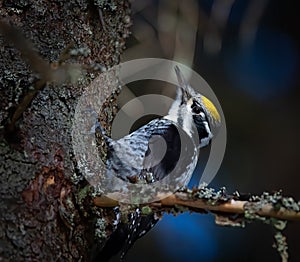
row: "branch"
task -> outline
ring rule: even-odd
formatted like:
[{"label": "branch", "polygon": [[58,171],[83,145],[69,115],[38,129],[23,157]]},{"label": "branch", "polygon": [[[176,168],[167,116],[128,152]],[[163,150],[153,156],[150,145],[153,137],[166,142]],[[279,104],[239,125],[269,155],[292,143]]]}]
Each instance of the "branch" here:
[{"label": "branch", "polygon": [[161,200],[161,205],[170,207],[171,206],[175,206],[177,205],[190,208],[199,209],[203,209],[207,211],[227,213],[234,214],[245,214],[246,210],[250,210],[246,207],[250,205],[253,206],[262,206],[254,214],[264,217],[270,217],[282,220],[295,220],[300,221],[300,212],[298,212],[284,208],[277,210],[270,204],[263,204],[259,202],[253,202],[236,200],[232,199],[227,202],[223,203],[216,204],[212,204],[202,199],[194,199],[190,200],[181,198],[182,196],[176,193],[175,194],[166,198]]},{"label": "branch", "polygon": [[[248,220],[250,219],[263,220],[260,218],[273,218],[281,220],[300,221],[300,208],[298,203],[290,197],[283,197],[279,191],[272,194],[265,192],[260,196],[246,195],[247,200],[242,200],[246,196],[240,196],[237,192],[233,195],[227,195],[222,188],[221,192],[210,188],[202,187],[202,188],[190,190],[186,189],[181,190],[165,198],[161,197],[159,201],[145,205],[155,210],[164,211],[170,211],[170,208],[187,208],[187,210],[192,212],[203,213],[203,211],[215,213],[215,214],[227,217],[231,219],[236,214],[239,218],[243,217]],[[94,199],[94,205],[101,207],[113,207],[122,204],[105,196],[101,196]]]},{"label": "branch", "polygon": [[[224,187],[219,191],[203,186],[192,190],[188,189],[183,189],[173,194],[166,197],[160,196],[159,201],[141,206],[141,211],[143,215],[147,215],[151,213],[170,212],[175,215],[179,212],[190,211],[188,212],[206,213],[210,212],[214,214],[216,224],[223,226],[237,226],[244,227],[246,223],[257,221],[272,225],[276,231],[274,238],[275,242],[273,246],[279,253],[282,262],[288,262],[288,247],[285,236],[281,233],[288,221],[300,221],[300,201],[296,202],[292,197],[283,197],[280,191],[273,193],[264,192],[261,196],[249,195],[241,195],[237,192],[231,195],[226,194]],[[119,205],[122,207],[123,204],[104,196],[94,198],[94,205],[101,207],[113,207]]]}]

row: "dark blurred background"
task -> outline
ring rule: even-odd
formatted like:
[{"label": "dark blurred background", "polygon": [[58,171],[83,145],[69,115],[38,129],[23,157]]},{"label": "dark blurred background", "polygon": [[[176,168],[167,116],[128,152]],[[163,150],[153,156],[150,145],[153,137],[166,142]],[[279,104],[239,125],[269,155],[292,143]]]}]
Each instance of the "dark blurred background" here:
[{"label": "dark blurred background", "polygon": [[[294,1],[264,0],[167,0],[155,1],[147,0],[139,1],[132,2],[133,16],[133,33],[127,44],[128,48],[121,59],[124,61],[136,58],[155,57],[172,59],[185,64],[200,74],[212,87],[222,106],[227,126],[227,146],[225,158],[218,174],[210,185],[217,189],[224,185],[230,194],[236,190],[244,193],[260,194],[264,191],[283,190],[283,194],[300,199],[299,180],[299,171],[300,125],[299,121],[300,101],[299,50],[300,46],[298,12]],[[186,213],[175,217],[166,214],[155,228],[135,244],[134,248],[128,253],[128,261],[279,261],[280,257],[272,247],[274,230],[269,226],[258,223],[249,224],[245,229],[215,226],[213,215],[190,214]],[[289,223],[285,232],[289,246],[290,261],[299,261],[300,233],[300,223]],[[201,172],[201,164],[195,172]]]}]

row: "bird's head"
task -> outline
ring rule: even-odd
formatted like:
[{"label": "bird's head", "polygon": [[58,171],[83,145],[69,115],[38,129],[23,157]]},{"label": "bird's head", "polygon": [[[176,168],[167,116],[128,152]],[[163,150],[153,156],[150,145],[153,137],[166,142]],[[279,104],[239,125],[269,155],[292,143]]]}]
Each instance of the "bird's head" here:
[{"label": "bird's head", "polygon": [[193,123],[196,127],[198,132],[199,137],[200,147],[203,147],[209,144],[210,141],[213,136],[211,129],[211,127],[218,127],[221,123],[221,118],[219,113],[214,104],[206,97],[195,91],[188,83],[185,79],[179,68],[176,65],[175,70],[178,81],[177,93],[176,98],[173,103],[166,118],[167,118],[175,122],[179,126],[187,133],[192,136],[193,128]]}]

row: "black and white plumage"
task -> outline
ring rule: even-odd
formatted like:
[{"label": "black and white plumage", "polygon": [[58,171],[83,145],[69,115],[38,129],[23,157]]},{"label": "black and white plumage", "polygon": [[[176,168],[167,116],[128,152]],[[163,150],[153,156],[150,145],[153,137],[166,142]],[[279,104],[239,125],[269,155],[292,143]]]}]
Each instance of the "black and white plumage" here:
[{"label": "black and white plumage", "polygon": [[[211,130],[211,125],[216,125],[220,123],[220,117],[217,110],[210,100],[195,91],[186,81],[178,67],[175,67],[178,83],[176,99],[173,102],[167,115],[161,118],[155,119],[128,135],[118,140],[114,140],[107,136],[100,125],[95,129],[104,135],[108,147],[107,158],[107,169],[112,171],[113,174],[125,181],[133,183],[152,183],[160,180],[166,177],[175,167],[183,174],[183,179],[177,183],[187,183],[189,178],[184,176],[187,168],[194,168],[198,158],[197,153],[199,148],[207,146],[210,142],[213,136]],[[113,232],[102,251],[98,255],[99,261],[105,261],[104,259],[108,254],[113,255],[122,249],[121,259],[123,258],[134,242],[152,228],[157,223],[158,219],[154,214],[143,216],[138,208],[134,212],[128,215],[128,223],[124,223],[120,222],[115,232]],[[176,165],[181,158],[185,158],[183,163],[189,163],[189,166]]]}]

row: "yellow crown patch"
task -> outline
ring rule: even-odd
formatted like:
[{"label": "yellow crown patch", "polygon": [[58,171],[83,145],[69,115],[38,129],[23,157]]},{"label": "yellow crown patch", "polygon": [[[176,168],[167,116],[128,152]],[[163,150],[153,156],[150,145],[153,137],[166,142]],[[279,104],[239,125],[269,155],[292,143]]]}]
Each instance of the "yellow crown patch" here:
[{"label": "yellow crown patch", "polygon": [[218,122],[219,123],[221,122],[221,118],[218,111],[214,105],[209,99],[204,96],[202,96],[202,102],[208,112],[214,121]]}]

